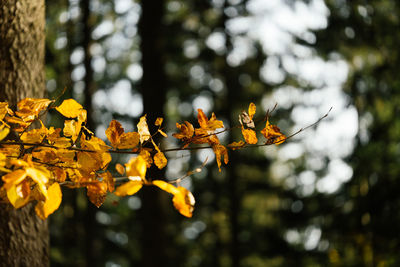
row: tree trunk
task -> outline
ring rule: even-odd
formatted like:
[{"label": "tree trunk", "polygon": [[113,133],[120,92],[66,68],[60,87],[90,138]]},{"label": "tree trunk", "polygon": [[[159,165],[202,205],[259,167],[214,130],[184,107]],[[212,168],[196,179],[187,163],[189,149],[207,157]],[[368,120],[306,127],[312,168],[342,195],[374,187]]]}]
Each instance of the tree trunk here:
[{"label": "tree trunk", "polygon": [[[163,56],[164,50],[164,40],[162,37],[162,22],[164,11],[164,0],[142,0],[142,12],[139,27],[139,32],[141,40],[141,50],[142,56],[143,76],[141,82],[141,90],[143,97],[144,111],[147,115],[147,119],[150,130],[153,133],[157,131],[153,124],[157,117],[164,117],[163,113],[163,109],[166,98],[166,88]],[[141,266],[146,267],[151,267],[168,266],[167,249],[166,220],[162,203],[163,199],[160,191],[153,188],[143,188],[141,193],[143,198],[143,204],[141,212],[142,228],[141,247],[142,251],[141,260]],[[148,170],[147,176],[152,179],[162,179],[164,176],[164,171],[153,167]]]},{"label": "tree trunk", "polygon": [[[20,100],[27,97],[43,97],[45,90],[44,55],[45,35],[45,7],[44,0],[0,0],[0,101],[7,101],[13,106]],[[34,203],[15,211],[10,205],[0,204],[0,266],[49,266],[49,260],[48,247],[49,241],[47,221],[43,221],[36,216],[34,210]]]}]

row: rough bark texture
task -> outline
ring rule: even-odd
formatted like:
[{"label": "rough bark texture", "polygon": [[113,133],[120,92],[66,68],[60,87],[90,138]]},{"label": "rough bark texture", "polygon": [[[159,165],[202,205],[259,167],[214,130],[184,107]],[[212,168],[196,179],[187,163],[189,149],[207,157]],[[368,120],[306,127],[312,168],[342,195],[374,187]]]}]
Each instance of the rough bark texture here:
[{"label": "rough bark texture", "polygon": [[[25,97],[43,97],[45,90],[44,55],[45,21],[45,11],[44,0],[0,0],[0,101],[7,101],[13,105]],[[18,210],[13,210],[10,205],[0,204],[0,266],[49,266],[48,243],[48,231],[47,222],[40,219],[34,213],[34,203]]]},{"label": "rough bark texture", "polygon": [[44,92],[45,81],[44,64],[45,12],[44,0],[0,0],[0,100],[7,100],[14,104],[20,99],[27,97],[38,96],[42,96]]}]

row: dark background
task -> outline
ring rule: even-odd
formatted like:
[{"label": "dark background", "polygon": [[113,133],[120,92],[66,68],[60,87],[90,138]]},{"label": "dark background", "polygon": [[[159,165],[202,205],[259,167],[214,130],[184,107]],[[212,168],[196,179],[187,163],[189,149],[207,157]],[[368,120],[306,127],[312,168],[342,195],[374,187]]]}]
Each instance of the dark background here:
[{"label": "dark background", "polygon": [[[196,196],[196,206],[193,218],[187,219],[177,213],[171,204],[169,195],[152,188],[122,199],[111,196],[99,210],[88,201],[84,190],[63,189],[63,204],[50,218],[51,242],[51,266],[359,266],[399,266],[400,188],[400,121],[399,117],[400,91],[399,63],[400,25],[400,3],[394,0],[349,1],[343,0],[308,1],[184,0],[146,0],[140,1],[71,0],[67,1],[47,1],[47,31],[46,66],[48,97],[57,97],[66,86],[65,98],[72,97],[84,104],[89,114],[89,127],[101,138],[111,119],[118,119],[126,130],[134,130],[140,116],[146,113],[150,122],[159,116],[165,117],[168,134],[175,132],[175,122],[196,121],[196,108],[203,108],[208,116],[214,111],[226,126],[238,125],[237,117],[252,101],[258,106],[257,117],[278,103],[270,122],[279,125],[286,135],[315,121],[333,107],[327,119],[282,145],[231,152],[229,164],[219,173],[211,151],[168,153],[169,165],[166,172],[150,173],[151,178],[176,178],[199,165],[209,155],[209,163],[203,171],[182,183]],[[241,132],[231,131],[221,139],[226,143],[241,139]],[[49,116],[49,123],[58,127],[62,123]],[[119,157],[112,162],[125,162],[127,158]],[[173,146],[175,141],[170,137],[168,146]]]}]

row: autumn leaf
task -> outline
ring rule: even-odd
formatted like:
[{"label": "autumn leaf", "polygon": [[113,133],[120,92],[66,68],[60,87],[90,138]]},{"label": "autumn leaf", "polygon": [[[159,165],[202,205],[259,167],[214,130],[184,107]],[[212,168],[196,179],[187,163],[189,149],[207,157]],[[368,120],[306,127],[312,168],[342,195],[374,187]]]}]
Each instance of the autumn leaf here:
[{"label": "autumn leaf", "polygon": [[162,125],[163,119],[164,118],[158,117],[155,122],[155,126],[159,126],[160,127]]},{"label": "autumn leaf", "polygon": [[139,156],[131,158],[128,163],[125,164],[127,177],[128,176],[131,177],[139,177],[139,178],[144,180],[145,178],[146,172],[147,170],[146,161],[140,154]]},{"label": "autumn leaf", "polygon": [[87,195],[90,201],[98,208],[103,204],[106,198],[107,192],[108,187],[106,182],[93,182],[86,186],[87,188]]},{"label": "autumn leaf", "polygon": [[62,194],[60,186],[58,183],[53,183],[47,190],[48,194],[48,198],[44,201],[39,201],[39,202],[35,207],[36,214],[43,220],[44,220],[51,214],[56,210],[58,209],[61,203],[62,199]]},{"label": "autumn leaf", "polygon": [[23,133],[20,138],[21,140],[22,141],[28,143],[41,143],[43,140],[47,135],[48,131],[46,127],[44,125],[40,119],[41,128],[37,129],[33,129],[28,131],[23,132]]},{"label": "autumn leaf", "polygon": [[124,132],[124,130],[122,126],[118,121],[114,120],[112,120],[109,125],[109,126],[105,132],[106,135],[112,146],[115,147],[120,141],[120,137]]},{"label": "autumn leaf", "polygon": [[130,181],[116,188],[114,194],[121,197],[124,196],[128,195],[132,195],[136,193],[141,189],[143,185],[143,181],[138,179],[139,180]]},{"label": "autumn leaf", "polygon": [[10,129],[3,124],[3,125],[0,126],[0,141],[7,137],[10,131]]},{"label": "autumn leaf", "polygon": [[214,133],[216,129],[224,127],[223,122],[219,120],[217,120],[215,115],[213,112],[210,119],[207,118],[204,113],[201,109],[198,109],[198,120],[200,127],[195,129],[195,133],[196,137],[193,141],[195,143],[208,143],[212,145],[213,144],[219,144],[219,140],[218,138]]},{"label": "autumn leaf", "polygon": [[73,142],[75,142],[79,135],[81,131],[81,124],[79,121],[71,120],[66,120],[64,123],[64,125],[63,132],[65,136],[70,137]]},{"label": "autumn leaf", "polygon": [[121,175],[124,175],[125,171],[125,168],[119,163],[118,162],[115,166],[116,171]]},{"label": "autumn leaf", "polygon": [[164,168],[167,164],[167,160],[164,154],[161,151],[157,152],[154,156],[154,164],[160,169]]},{"label": "autumn leaf", "polygon": [[234,142],[228,145],[228,147],[232,149],[233,150],[240,149],[244,147],[245,146],[245,142],[241,141],[237,142]]},{"label": "autumn leaf", "polygon": [[161,180],[153,180],[152,184],[169,193],[173,195],[173,199],[172,199],[174,207],[178,210],[178,212],[187,217],[192,217],[192,213],[194,209],[195,200],[191,192],[185,188],[180,186],[176,187],[171,184]]},{"label": "autumn leaf", "polygon": [[4,121],[3,120],[7,114],[9,115],[13,115],[13,112],[10,108],[9,110],[9,106],[7,102],[0,102],[0,121]]},{"label": "autumn leaf", "polygon": [[226,165],[229,161],[228,152],[227,150],[224,146],[219,144],[216,144],[212,147],[215,154],[217,163],[219,170],[220,173],[221,171],[221,162],[222,156]]},{"label": "autumn leaf", "polygon": [[20,208],[26,205],[30,200],[30,195],[31,191],[30,186],[28,181],[22,181],[21,183],[17,184],[13,184],[7,191],[7,197],[9,201],[14,207],[16,209]]},{"label": "autumn leaf", "polygon": [[192,124],[186,121],[182,124],[176,123],[176,126],[180,132],[178,133],[174,133],[172,136],[178,139],[180,139],[185,143],[188,145],[192,138],[194,134],[194,128]]},{"label": "autumn leaf", "polygon": [[31,122],[38,116],[40,112],[46,109],[53,101],[48,99],[47,99],[25,98],[17,103],[18,110],[14,113],[21,118],[26,122]]},{"label": "autumn leaf", "polygon": [[114,148],[121,149],[129,149],[133,148],[137,146],[139,142],[139,134],[135,132],[129,132],[125,133],[123,128],[121,124],[117,121],[116,120],[112,120],[109,125],[109,126],[106,131],[106,135],[111,144]]},{"label": "autumn leaf", "polygon": [[149,151],[150,150],[151,152],[151,149],[149,149],[145,148],[147,149],[142,149],[139,155],[140,156],[145,160],[147,168],[150,168],[153,163],[153,160]]},{"label": "autumn leaf", "polygon": [[57,111],[65,117],[70,118],[77,118],[80,114],[82,117],[83,110],[84,110],[82,106],[77,102],[73,99],[67,99],[63,101],[61,105],[55,108]]},{"label": "autumn leaf", "polygon": [[286,136],[281,133],[279,127],[275,126],[277,125],[271,125],[268,120],[265,127],[261,132],[267,140],[266,143],[269,144],[274,144],[278,145],[283,143],[286,139]]},{"label": "autumn leaf", "polygon": [[143,144],[143,143],[151,138],[151,134],[150,134],[146,119],[146,115],[145,115],[141,117],[139,123],[137,124],[138,130],[140,137],[140,143]]},{"label": "autumn leaf", "polygon": [[250,129],[245,129],[243,126],[242,128],[242,134],[246,142],[246,143],[251,144],[257,144],[258,140],[256,136],[256,132]]},{"label": "autumn leaf", "polygon": [[71,146],[71,139],[65,137],[61,137],[60,135],[61,129],[59,128],[50,127],[48,130],[48,133],[46,139],[48,140],[49,144],[59,148],[66,148]]}]

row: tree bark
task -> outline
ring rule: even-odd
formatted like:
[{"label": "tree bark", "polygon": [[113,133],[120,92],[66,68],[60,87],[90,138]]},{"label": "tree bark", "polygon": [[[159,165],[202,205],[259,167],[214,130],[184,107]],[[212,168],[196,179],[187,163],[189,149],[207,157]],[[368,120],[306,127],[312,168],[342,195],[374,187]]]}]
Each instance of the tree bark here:
[{"label": "tree bark", "polygon": [[[27,97],[43,97],[45,90],[44,55],[45,37],[45,7],[44,0],[0,0],[0,101],[7,101],[13,106],[20,100]],[[0,266],[49,266],[49,258],[48,247],[49,241],[47,221],[43,221],[36,216],[34,210],[34,203],[15,211],[10,205],[0,204]]]}]

